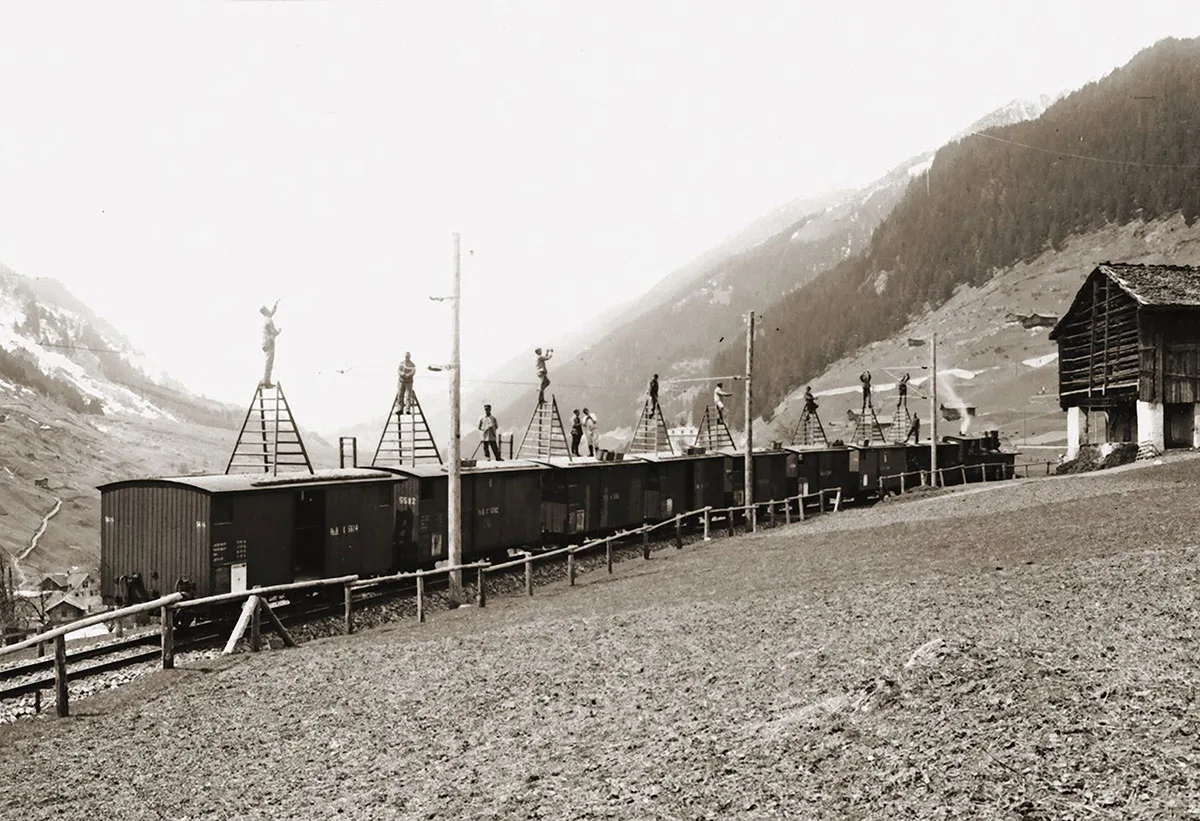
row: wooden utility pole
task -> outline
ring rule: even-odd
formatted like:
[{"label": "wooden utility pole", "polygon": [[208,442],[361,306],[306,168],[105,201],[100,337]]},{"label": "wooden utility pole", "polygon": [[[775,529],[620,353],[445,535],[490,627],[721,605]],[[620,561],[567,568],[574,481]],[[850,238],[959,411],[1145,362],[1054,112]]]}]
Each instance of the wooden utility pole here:
[{"label": "wooden utility pole", "polygon": [[[937,399],[937,357],[936,352],[937,338],[936,332],[931,335],[930,346],[931,357],[930,362],[931,382],[930,399],[931,473],[931,483],[934,487],[938,486],[937,427],[938,406]],[[963,413],[967,412],[964,407]]]},{"label": "wooden utility pole", "polygon": [[[460,283],[461,275],[460,234],[453,233],[454,256],[453,301],[453,328],[450,394],[450,437],[449,456],[450,460],[448,506],[448,562],[452,567],[462,564],[461,499],[461,417],[460,318],[461,294]],[[452,601],[460,603],[462,595],[462,582],[461,571],[455,570],[449,574],[449,594]]]},{"label": "wooden utility pole", "polygon": [[756,530],[754,498],[753,443],[753,414],[752,391],[753,353],[755,322],[755,313],[751,310],[747,315],[747,328],[745,378],[746,383],[745,394],[745,423],[746,433],[744,467],[744,502],[746,506],[746,523],[751,532]]}]

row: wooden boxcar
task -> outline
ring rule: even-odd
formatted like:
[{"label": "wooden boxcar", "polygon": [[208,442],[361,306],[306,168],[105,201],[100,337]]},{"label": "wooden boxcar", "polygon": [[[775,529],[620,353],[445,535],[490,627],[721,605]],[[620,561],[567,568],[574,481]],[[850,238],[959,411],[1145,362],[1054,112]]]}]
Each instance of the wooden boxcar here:
[{"label": "wooden boxcar", "polygon": [[[714,452],[689,456],[693,463],[692,472],[692,508],[696,509],[708,506],[718,509],[743,504],[743,495],[740,490],[742,478],[742,459],[736,453]],[[738,486],[735,491],[735,480]]]},{"label": "wooden boxcar", "polygon": [[[790,451],[782,449],[755,450],[753,458],[754,474],[754,492],[753,499],[756,504],[764,504],[772,500],[779,501],[795,493],[791,489],[795,483],[789,482],[788,471],[789,457],[794,456]],[[735,497],[740,499],[745,485],[744,466],[744,455],[740,454],[733,458],[733,467],[730,479]]]},{"label": "wooden boxcar", "polygon": [[[542,475],[549,471],[544,465],[522,460],[508,460],[500,462],[485,462],[461,471],[461,491],[463,562],[484,558],[504,559],[510,548],[534,547],[540,543],[542,526],[540,508]],[[447,559],[447,535],[449,482],[447,469],[441,465],[419,465],[385,469],[397,476],[395,537],[397,570],[409,570],[433,565]]]},{"label": "wooden boxcar", "polygon": [[845,501],[851,499],[859,488],[859,453],[857,449],[848,447],[833,447],[819,448],[790,446],[784,449],[798,456],[796,464],[796,486],[792,494],[801,492],[803,481],[808,483],[808,493],[818,493],[821,489],[828,490],[830,500],[839,488]]},{"label": "wooden boxcar", "polygon": [[553,459],[541,463],[549,470],[541,476],[542,498],[542,531],[546,541],[558,542],[590,538],[621,530],[640,526],[645,521],[645,476],[649,463],[636,459],[607,462],[589,458],[572,461]]},{"label": "wooden boxcar", "polygon": [[635,458],[645,463],[644,512],[647,519],[659,521],[702,507],[693,503],[695,457],[663,454],[637,454]]},{"label": "wooden boxcar", "polygon": [[901,444],[885,444],[862,447],[854,446],[859,455],[858,485],[855,495],[859,499],[877,498],[883,493],[899,493],[901,488],[900,474],[910,471],[909,458],[909,446]]},{"label": "wooden boxcar", "polygon": [[[961,449],[957,444],[943,441],[937,445],[938,466],[942,471],[942,479],[945,484],[961,484],[962,480],[961,471],[950,469],[959,467],[962,463],[961,456]],[[910,470],[918,471],[914,484],[919,483],[920,479],[919,471],[929,471],[931,466],[931,453],[928,444],[909,445],[909,457]]]},{"label": "wooden boxcar", "polygon": [[252,474],[173,477],[119,481],[101,486],[101,592],[106,604],[128,604],[130,599],[152,598],[187,587],[202,596],[305,579],[354,574],[368,575],[388,572],[392,565],[393,493],[395,478],[380,470],[348,469],[275,476]]}]

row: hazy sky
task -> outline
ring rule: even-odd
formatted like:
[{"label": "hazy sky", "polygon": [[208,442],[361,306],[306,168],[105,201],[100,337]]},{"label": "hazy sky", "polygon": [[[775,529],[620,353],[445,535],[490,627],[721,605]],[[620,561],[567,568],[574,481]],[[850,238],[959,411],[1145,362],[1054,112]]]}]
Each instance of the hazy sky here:
[{"label": "hazy sky", "polygon": [[480,379],[515,353],[561,337],[598,310],[624,301],[765,212],[791,199],[871,179],[1012,99],[1078,87],[1107,73],[1161,37],[1200,35],[1200,14],[1194,3],[1006,2],[1002,3],[606,2],[602,3],[278,2],[55,2],[10,0],[0,5],[0,261],[26,275],[58,278],[176,377],[200,393],[241,404],[249,400],[261,370],[259,305],[280,297],[277,372],[302,423],[327,430],[384,414],[394,388],[396,363],[407,348],[422,367],[418,393],[444,392],[444,382],[423,366],[449,358],[449,309],[427,299],[450,289],[452,231],[464,235],[463,378]]}]

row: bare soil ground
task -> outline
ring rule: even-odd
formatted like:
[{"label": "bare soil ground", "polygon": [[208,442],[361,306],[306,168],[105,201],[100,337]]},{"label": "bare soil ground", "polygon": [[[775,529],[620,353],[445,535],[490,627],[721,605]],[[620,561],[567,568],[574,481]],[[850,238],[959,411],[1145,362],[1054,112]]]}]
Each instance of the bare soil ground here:
[{"label": "bare soil ground", "polygon": [[0,728],[0,818],[56,818],[552,818],[556,819],[899,818],[1067,819],[1200,818],[1200,706],[1197,702],[1200,459],[1102,473],[1000,484],[812,520],[752,536],[697,545],[582,575],[579,588],[543,587],[532,600],[514,597],[436,615],[430,624],[402,623],[276,652],[241,655],[155,675],[74,704],[71,719],[40,718]]}]

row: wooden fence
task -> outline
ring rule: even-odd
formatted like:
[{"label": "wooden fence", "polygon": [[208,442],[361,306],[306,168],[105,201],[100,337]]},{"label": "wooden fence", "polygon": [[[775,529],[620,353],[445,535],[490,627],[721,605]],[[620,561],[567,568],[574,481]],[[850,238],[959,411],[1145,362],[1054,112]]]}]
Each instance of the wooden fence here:
[{"label": "wooden fence", "polygon": [[[961,474],[961,485],[974,481],[1001,481],[1010,478],[1028,478],[1032,473],[1032,467],[1044,467],[1046,476],[1051,475],[1051,469],[1057,462],[1048,460],[1017,463],[996,462],[981,464],[948,466],[934,470],[918,470],[882,475],[878,478],[878,487],[881,497],[885,492],[885,484],[899,480],[900,494],[906,493],[909,487],[934,486],[947,487],[946,475]],[[1016,470],[1023,467],[1026,471],[1025,477],[1016,477]],[[989,471],[995,478],[989,480]],[[1010,469],[1013,476],[1006,475]],[[909,484],[910,477],[916,480]]]}]

